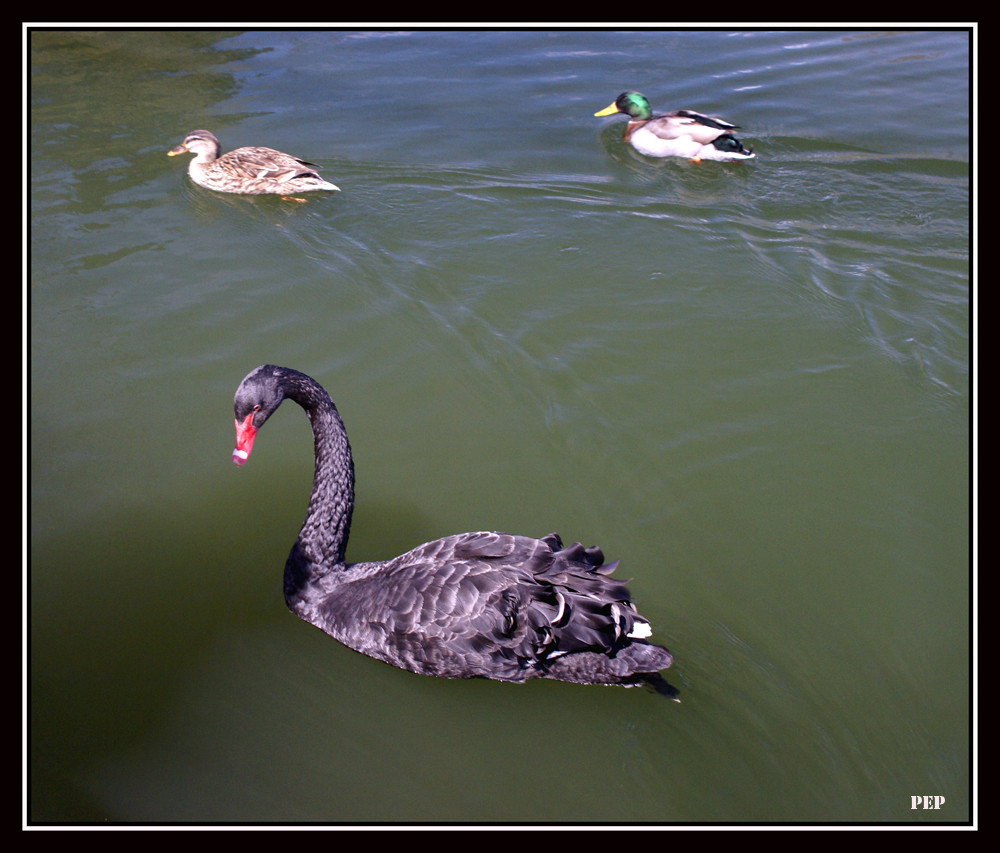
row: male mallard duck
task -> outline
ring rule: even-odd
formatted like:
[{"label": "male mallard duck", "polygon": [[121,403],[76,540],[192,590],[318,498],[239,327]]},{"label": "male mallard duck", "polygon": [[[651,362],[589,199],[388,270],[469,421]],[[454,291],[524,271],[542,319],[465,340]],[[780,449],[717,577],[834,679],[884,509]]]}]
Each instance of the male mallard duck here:
[{"label": "male mallard duck", "polygon": [[340,190],[337,186],[324,180],[316,170],[319,166],[268,147],[243,147],[220,156],[221,147],[218,138],[208,130],[196,130],[187,134],[183,142],[169,151],[168,157],[190,152],[197,156],[189,163],[189,175],[194,182],[206,188],[222,192],[252,194],[280,194],[286,196],[301,192],[320,190]]},{"label": "male mallard duck", "polygon": [[638,92],[623,92],[610,106],[594,114],[599,117],[621,112],[629,116],[624,138],[640,153],[655,157],[677,156],[689,158],[698,163],[701,159],[718,160],[743,160],[755,157],[752,149],[748,149],[729,132],[739,129],[736,125],[689,110],[677,110],[654,116],[647,99]]}]

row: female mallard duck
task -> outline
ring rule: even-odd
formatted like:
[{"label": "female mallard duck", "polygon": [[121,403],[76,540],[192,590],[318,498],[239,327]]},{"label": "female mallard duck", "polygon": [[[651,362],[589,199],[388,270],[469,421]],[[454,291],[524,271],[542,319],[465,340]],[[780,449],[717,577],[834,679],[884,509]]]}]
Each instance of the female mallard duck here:
[{"label": "female mallard duck", "polygon": [[748,149],[729,132],[739,129],[736,125],[689,110],[677,110],[654,116],[647,99],[638,92],[623,92],[610,106],[594,114],[599,117],[621,112],[629,116],[624,138],[640,153],[655,157],[677,156],[689,158],[695,162],[705,159],[714,160],[743,160],[755,157],[752,149]]},{"label": "female mallard duck", "polygon": [[189,175],[196,184],[220,192],[252,194],[280,194],[286,196],[301,192],[320,190],[340,190],[337,186],[324,180],[316,170],[319,166],[268,147],[243,147],[220,156],[221,147],[218,138],[208,130],[196,130],[189,133],[182,143],[169,151],[168,157],[190,152],[196,155],[189,165]]}]

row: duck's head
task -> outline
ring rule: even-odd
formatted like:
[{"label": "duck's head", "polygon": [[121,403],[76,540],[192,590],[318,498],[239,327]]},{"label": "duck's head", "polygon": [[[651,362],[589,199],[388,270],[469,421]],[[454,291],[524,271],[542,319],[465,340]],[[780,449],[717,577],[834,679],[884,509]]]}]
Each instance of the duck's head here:
[{"label": "duck's head", "polygon": [[645,96],[637,92],[622,92],[613,103],[604,109],[594,114],[598,117],[619,113],[624,113],[634,120],[645,121],[652,117],[652,111],[648,101]]},{"label": "duck's head", "polygon": [[218,156],[220,151],[220,144],[218,138],[208,130],[196,130],[187,134],[183,142],[167,152],[168,156],[174,156],[186,153],[195,153],[199,159],[215,160]]}]

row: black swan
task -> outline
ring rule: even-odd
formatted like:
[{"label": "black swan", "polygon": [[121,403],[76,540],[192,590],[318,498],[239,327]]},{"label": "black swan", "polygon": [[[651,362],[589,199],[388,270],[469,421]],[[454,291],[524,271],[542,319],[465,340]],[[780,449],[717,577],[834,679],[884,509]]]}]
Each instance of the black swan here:
[{"label": "black swan", "polygon": [[245,376],[234,397],[236,443],[232,460],[239,466],[248,460],[257,431],[287,397],[305,409],[314,435],[315,474],[307,515],[284,568],[285,602],[294,613],[356,651],[415,673],[452,678],[480,677],[512,682],[541,678],[588,684],[647,685],[675,700],[677,691],[658,673],[673,663],[668,650],[647,641],[651,625],[636,612],[625,584],[610,577],[618,563],[605,564],[601,549],[574,544],[565,548],[555,532],[539,539],[494,532],[474,532],[450,536],[425,544],[386,562],[344,562],[354,501],[353,459],[344,424],[328,392],[311,377],[290,368],[264,364]]}]

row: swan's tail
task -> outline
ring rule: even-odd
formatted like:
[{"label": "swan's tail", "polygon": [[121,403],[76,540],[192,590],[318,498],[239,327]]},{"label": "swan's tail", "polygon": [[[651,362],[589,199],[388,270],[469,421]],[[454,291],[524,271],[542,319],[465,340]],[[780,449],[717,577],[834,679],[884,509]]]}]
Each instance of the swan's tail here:
[{"label": "swan's tail", "polygon": [[605,564],[603,554],[598,547],[586,548],[577,543],[564,548],[558,534],[550,534],[541,540],[552,549],[545,567],[533,566],[533,576],[539,587],[528,608],[527,616],[536,637],[534,652],[538,668],[546,677],[577,683],[635,685],[648,683],[663,694],[676,693],[657,673],[672,666],[673,658],[668,650],[645,640],[652,632],[649,622],[635,610],[626,583],[610,577],[618,563]]}]

